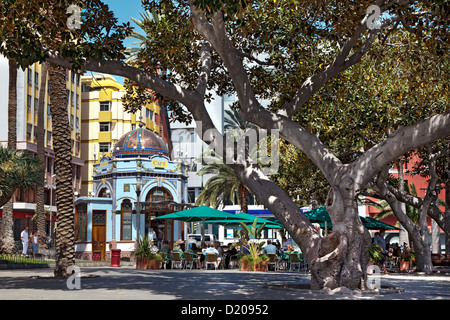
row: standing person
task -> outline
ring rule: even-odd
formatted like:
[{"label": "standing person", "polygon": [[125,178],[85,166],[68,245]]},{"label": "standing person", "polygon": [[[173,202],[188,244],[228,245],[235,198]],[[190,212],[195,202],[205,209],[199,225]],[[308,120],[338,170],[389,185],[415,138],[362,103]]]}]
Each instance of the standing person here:
[{"label": "standing person", "polygon": [[37,231],[35,230],[32,235],[32,247],[33,259],[37,258],[36,257],[36,253],[38,253],[38,238]]},{"label": "standing person", "polygon": [[162,245],[164,240],[164,232],[159,228],[158,227],[157,232],[158,248],[161,248]]},{"label": "standing person", "polygon": [[22,255],[25,256],[27,255],[28,245],[29,236],[28,233],[28,227],[27,225],[23,231],[22,231],[21,235],[21,239],[23,246],[23,250]]},{"label": "standing person", "polygon": [[384,228],[383,230],[382,228],[379,233],[380,234],[377,234],[374,240],[374,244],[378,245],[381,249],[383,255],[381,259],[380,263],[382,266],[384,274],[385,273],[387,273],[385,264],[386,246],[386,242],[384,238],[385,232]]}]

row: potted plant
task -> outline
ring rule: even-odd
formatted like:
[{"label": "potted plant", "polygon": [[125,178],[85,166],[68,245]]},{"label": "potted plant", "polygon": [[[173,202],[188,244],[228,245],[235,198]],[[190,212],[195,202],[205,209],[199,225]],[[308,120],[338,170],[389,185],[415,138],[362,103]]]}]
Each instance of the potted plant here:
[{"label": "potted plant", "polygon": [[147,269],[150,269],[155,270],[160,269],[161,263],[163,259],[159,253],[158,252],[159,250],[157,246],[151,245],[149,248],[149,254],[147,257]]},{"label": "potted plant", "polygon": [[381,260],[383,256],[383,254],[381,248],[377,245],[373,243],[372,243],[369,248],[369,254],[370,260],[368,261],[374,265],[378,265]]},{"label": "potted plant", "polygon": [[415,253],[410,250],[412,249],[406,248],[403,251],[402,249],[400,264],[400,271],[409,271],[415,263]]},{"label": "potted plant", "polygon": [[140,270],[151,269],[159,269],[162,258],[158,253],[158,248],[152,244],[148,238],[146,234],[143,238],[139,239],[135,248],[131,255],[136,258],[136,269]]},{"label": "potted plant", "polygon": [[239,261],[240,265],[241,271],[263,271],[267,270],[267,263],[268,257],[259,255],[262,248],[265,243],[256,241],[261,237],[261,233],[264,227],[265,227],[265,223],[257,227],[257,220],[255,219],[251,227],[247,226],[244,222],[240,222],[242,228],[239,234],[241,239],[242,240],[232,245],[235,246],[244,246],[249,250],[249,254],[242,256]]}]

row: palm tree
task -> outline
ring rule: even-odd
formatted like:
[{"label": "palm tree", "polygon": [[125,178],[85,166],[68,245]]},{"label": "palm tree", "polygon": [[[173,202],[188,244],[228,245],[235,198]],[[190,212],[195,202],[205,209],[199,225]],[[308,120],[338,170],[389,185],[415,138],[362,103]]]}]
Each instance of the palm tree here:
[{"label": "palm tree", "polygon": [[[38,110],[38,123],[36,131],[37,143],[37,158],[40,162],[40,167],[38,171],[41,174],[43,181],[45,177],[45,151],[44,147],[45,139],[45,128],[44,124],[45,118],[45,109],[46,103],[45,99],[47,76],[47,63],[43,63],[41,66],[41,75]],[[38,244],[40,249],[44,249],[46,242],[45,217],[44,199],[45,195],[44,189],[44,184],[36,188],[36,210],[37,218]]]},{"label": "palm tree", "polygon": [[4,206],[9,200],[17,188],[20,188],[26,190],[43,184],[43,180],[38,171],[40,165],[39,160],[27,153],[7,148],[0,147],[0,206]]},{"label": "palm tree", "polygon": [[[16,150],[16,142],[17,138],[16,129],[16,120],[17,98],[17,91],[16,87],[17,83],[17,64],[15,60],[9,58],[9,76],[8,109],[8,148],[11,150]],[[13,201],[12,197],[13,193],[12,192],[7,201],[3,207],[2,226],[0,242],[0,251],[4,253],[13,253],[14,247],[14,239],[13,228],[14,224],[13,219]]]},{"label": "palm tree", "polygon": [[56,266],[54,272],[55,277],[68,277],[67,268],[75,262],[74,226],[72,172],[71,133],[67,113],[67,100],[65,71],[54,64],[48,63],[50,94],[52,124],[53,136],[53,143],[55,155],[56,191],[57,212],[56,217],[57,221],[56,240]]},{"label": "palm tree", "polygon": [[195,204],[200,205],[204,204],[216,208],[223,206],[230,202],[235,203],[236,201],[236,192],[238,196],[237,200],[241,207],[242,212],[248,212],[248,199],[249,191],[245,185],[240,181],[233,170],[227,165],[216,155],[205,152],[202,157],[208,164],[202,167],[202,169],[196,175],[215,174],[206,183],[204,188],[197,199]]}]

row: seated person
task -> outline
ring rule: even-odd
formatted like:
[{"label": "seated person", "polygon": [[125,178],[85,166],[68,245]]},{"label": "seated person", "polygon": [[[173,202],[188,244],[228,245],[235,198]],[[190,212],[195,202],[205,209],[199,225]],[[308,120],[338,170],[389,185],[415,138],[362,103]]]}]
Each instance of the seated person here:
[{"label": "seated person", "polygon": [[218,252],[218,256],[217,261],[218,259],[217,266],[217,267],[219,266],[222,260],[223,256],[223,249],[220,245],[220,242],[219,241],[215,241],[213,245],[214,247]]},{"label": "seated person", "polygon": [[170,250],[170,246],[168,240],[164,240],[161,249],[166,251],[169,252]]},{"label": "seated person", "polygon": [[267,240],[267,244],[263,249],[263,253],[266,254],[276,254],[277,252],[277,247],[272,244],[271,240]]},{"label": "seated person", "polygon": [[[213,244],[209,242],[207,250],[206,248],[203,253],[206,258],[206,256],[207,254],[212,253],[216,254],[218,257],[219,253],[216,249],[215,249]],[[218,262],[221,263],[219,262],[221,261],[216,261],[216,267],[218,266]],[[206,262],[206,259],[205,260]]]},{"label": "seated person", "polygon": [[[232,249],[228,249],[225,253],[226,254],[225,259],[225,268],[229,269],[230,261],[232,256],[237,255],[238,252],[235,245],[234,247],[233,245]],[[234,243],[229,243],[228,248],[230,248],[233,244]]]}]

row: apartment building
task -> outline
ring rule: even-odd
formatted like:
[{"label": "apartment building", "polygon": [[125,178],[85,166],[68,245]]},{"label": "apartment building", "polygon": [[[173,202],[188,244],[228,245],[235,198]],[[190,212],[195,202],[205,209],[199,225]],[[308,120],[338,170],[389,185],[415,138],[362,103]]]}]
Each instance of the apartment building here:
[{"label": "apartment building", "polygon": [[161,125],[160,108],[157,102],[149,102],[139,111],[135,114],[130,114],[125,111],[122,104],[122,98],[125,93],[124,87],[116,81],[113,76],[105,74],[92,74],[81,77],[82,88],[81,105],[82,112],[81,125],[82,138],[81,143],[81,149],[85,163],[82,172],[82,177],[81,196],[88,196],[93,195],[93,182],[94,164],[98,163],[103,157],[111,157],[115,143],[125,134],[137,128],[142,121],[144,127],[159,135],[163,129]]},{"label": "apartment building", "polygon": [[[23,70],[19,68],[17,74],[17,149],[37,153],[37,137],[39,92],[41,79],[42,66],[36,63]],[[75,195],[80,192],[81,184],[81,168],[83,164],[81,157],[81,76],[68,70],[66,76],[66,86],[68,102],[67,109],[68,118],[71,129],[72,162],[73,170],[73,186]],[[44,123],[45,135],[45,156],[46,160],[45,187],[45,202],[48,210],[52,212],[52,216],[55,217],[56,211],[54,168],[53,133],[52,129],[51,104],[49,93],[49,80],[47,76],[45,103],[45,119]],[[16,240],[20,239],[20,231],[26,225],[32,226],[31,218],[35,213],[36,190],[24,190],[18,189],[14,195],[14,211],[15,225],[15,234]],[[4,116],[0,118],[0,144],[7,145],[8,129],[8,101],[9,73],[8,60],[0,55],[0,110]]]}]

